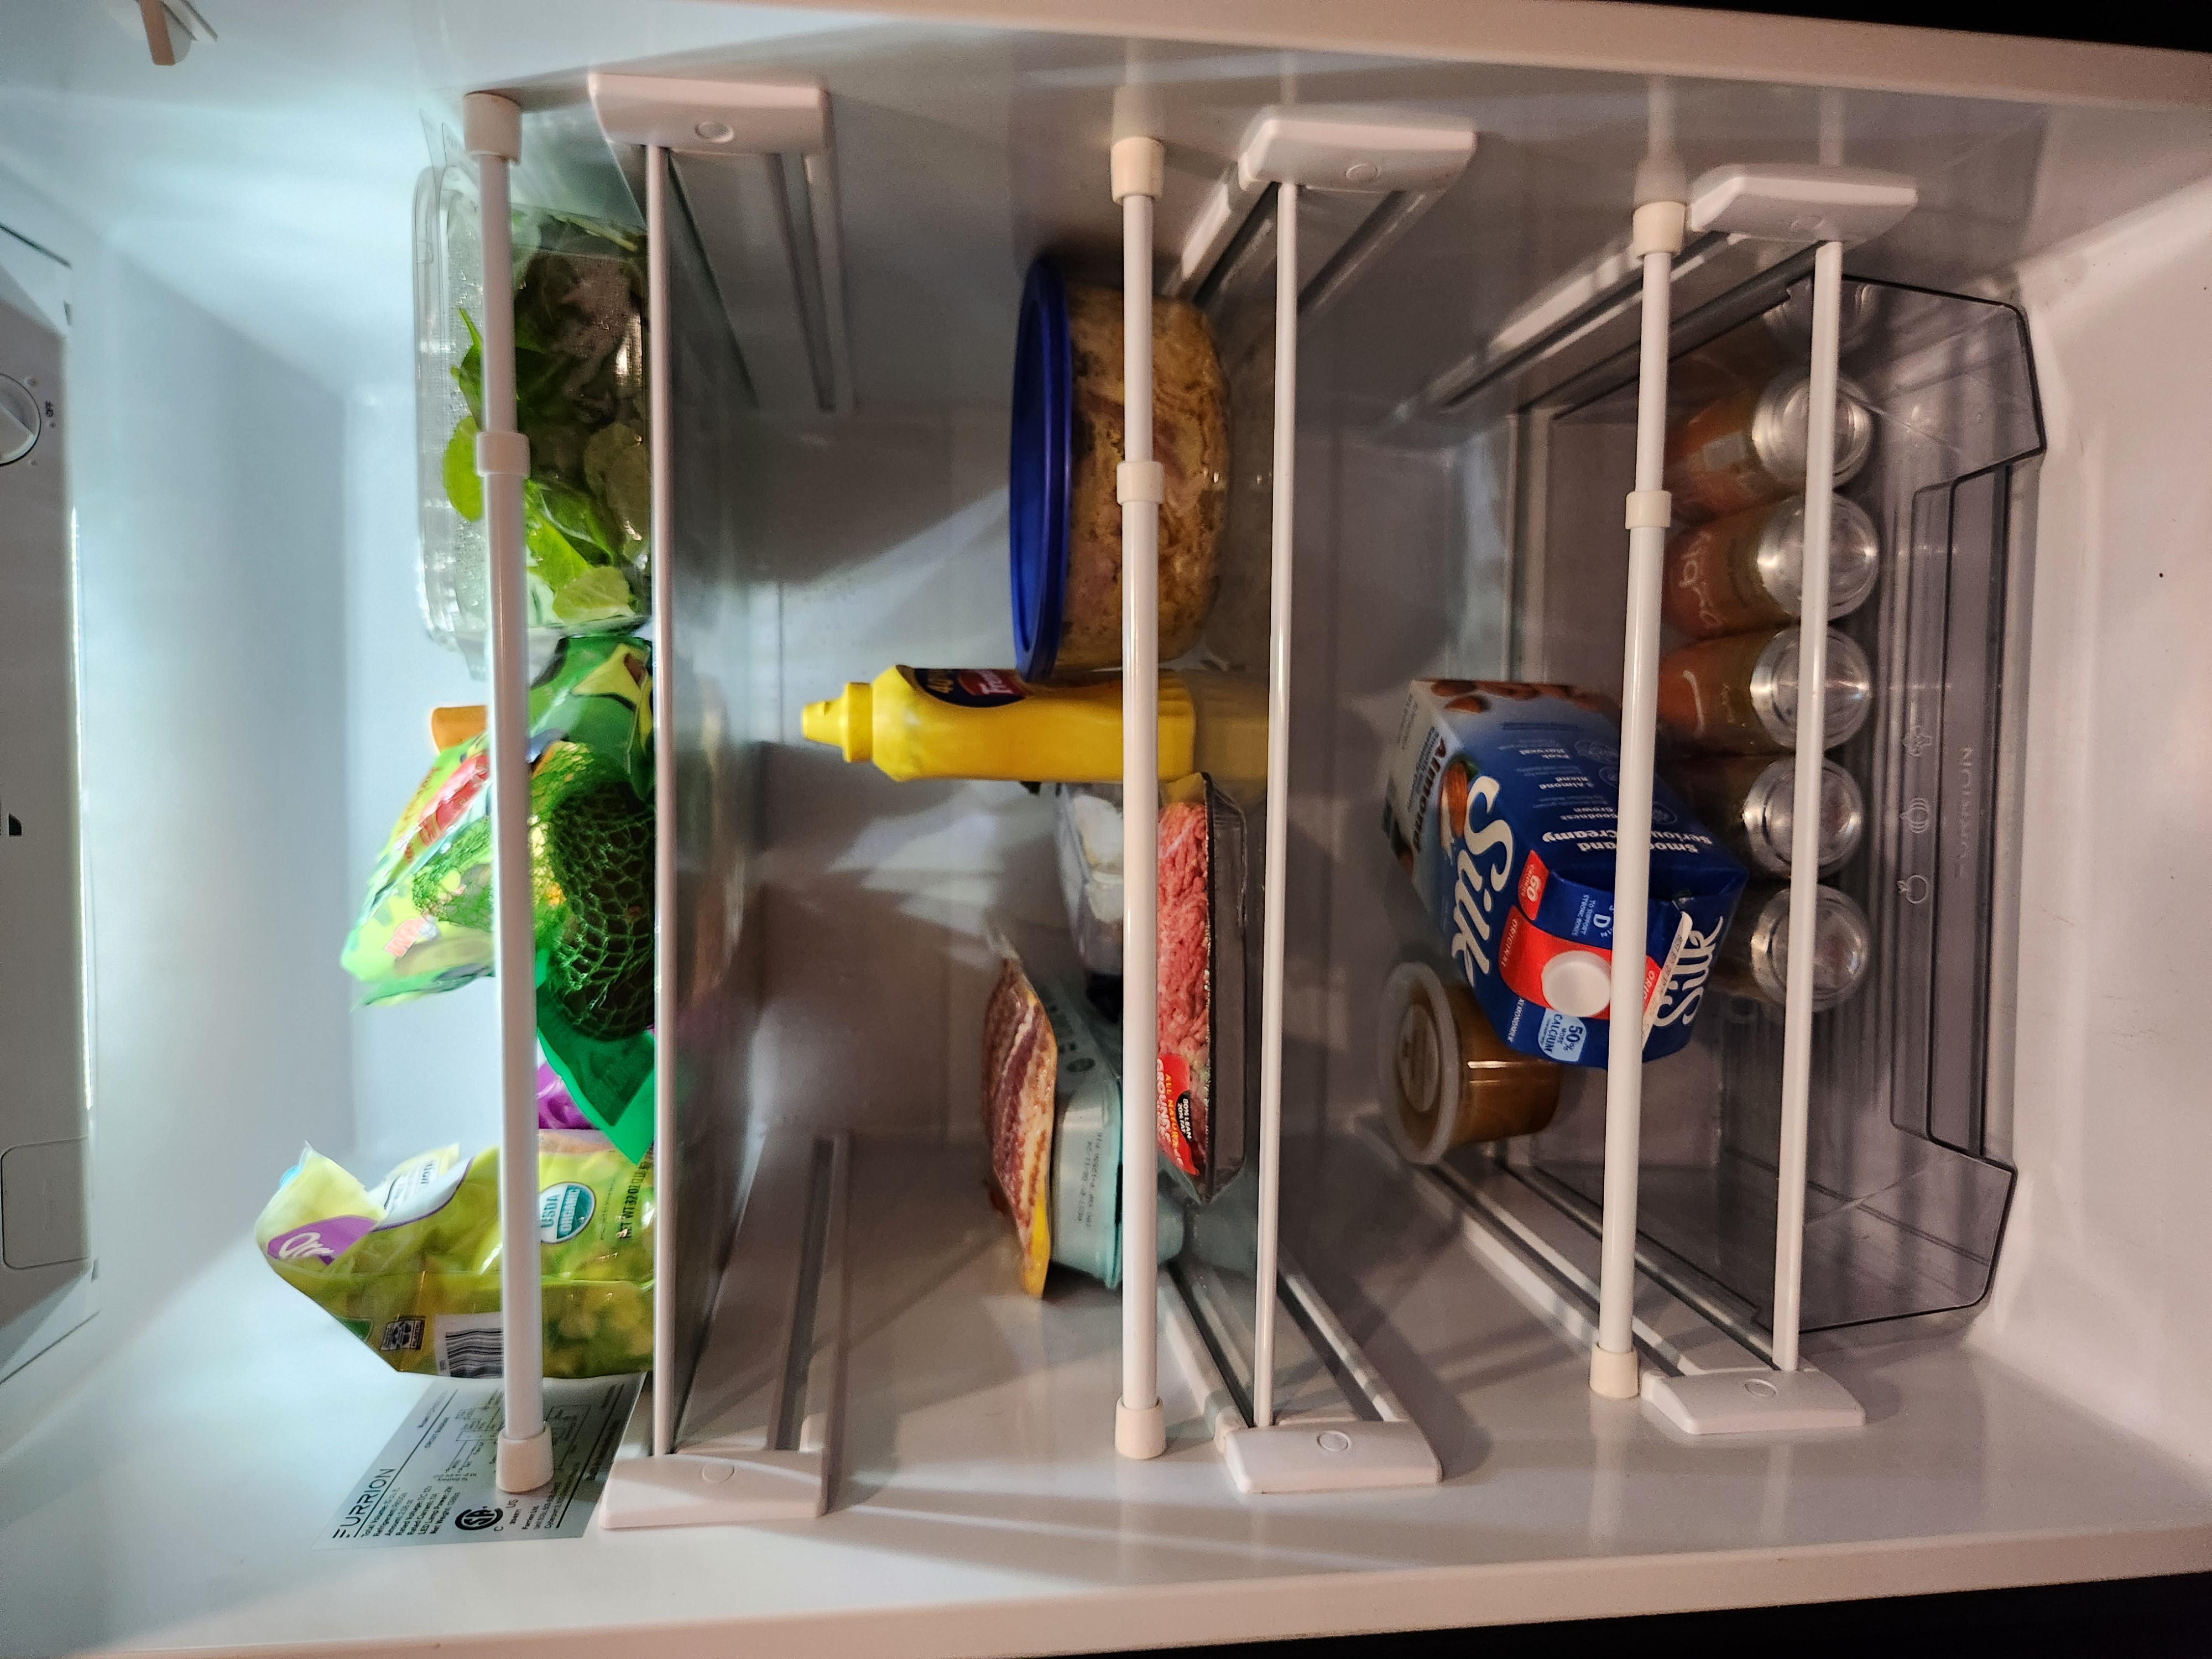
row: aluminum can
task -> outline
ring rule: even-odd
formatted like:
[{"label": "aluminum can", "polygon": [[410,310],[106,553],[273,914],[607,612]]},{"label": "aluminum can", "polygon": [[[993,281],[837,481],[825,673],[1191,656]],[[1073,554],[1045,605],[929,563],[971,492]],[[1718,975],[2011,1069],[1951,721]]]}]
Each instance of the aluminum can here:
[{"label": "aluminum can", "polygon": [[[1705,757],[1672,768],[1670,777],[1702,823],[1758,877],[1789,874],[1792,863],[1796,763],[1795,757]],[[1863,840],[1866,816],[1863,795],[1856,780],[1836,762],[1823,758],[1819,850],[1819,872],[1830,874],[1848,861]]]},{"label": "aluminum can", "polygon": [[[1658,665],[1657,714],[1660,724],[1687,747],[1705,753],[1771,754],[1794,751],[1799,690],[1800,629],[1793,626],[1694,642],[1668,653]],[[1872,709],[1872,671],[1865,653],[1856,643],[1833,629],[1829,630],[1823,747],[1838,747],[1861,730]]]},{"label": "aluminum can", "polygon": [[[1667,622],[1684,634],[1698,640],[1771,627],[1798,619],[1802,612],[1806,503],[1801,495],[1678,532],[1667,544],[1662,604]],[[1879,535],[1869,515],[1855,503],[1838,495],[1832,501],[1829,568],[1829,613],[1832,618],[1846,616],[1863,605],[1876,582],[1880,554]]]},{"label": "aluminum can", "polygon": [[[1805,484],[1810,382],[1803,371],[1790,370],[1706,404],[1668,432],[1665,479],[1678,523],[1692,523],[1720,518],[1802,491]],[[1834,481],[1839,486],[1856,476],[1871,453],[1873,417],[1862,390],[1846,378],[1838,382]]]},{"label": "aluminum can", "polygon": [[[1724,989],[1780,1007],[1786,1004],[1790,890],[1787,884],[1754,884],[1747,890],[1717,958],[1712,978]],[[1832,887],[1820,886],[1815,936],[1813,1006],[1816,1012],[1830,1011],[1856,994],[1869,975],[1872,963],[1872,931],[1863,909],[1848,896]]]},{"label": "aluminum can", "polygon": [[[1802,360],[1811,342],[1814,284],[1809,277],[1793,284],[1783,301],[1763,313],[1759,320],[1765,333],[1780,349]],[[1885,290],[1873,284],[1846,280],[1841,286],[1838,320],[1838,349],[1846,351],[1863,342],[1881,314]]]}]

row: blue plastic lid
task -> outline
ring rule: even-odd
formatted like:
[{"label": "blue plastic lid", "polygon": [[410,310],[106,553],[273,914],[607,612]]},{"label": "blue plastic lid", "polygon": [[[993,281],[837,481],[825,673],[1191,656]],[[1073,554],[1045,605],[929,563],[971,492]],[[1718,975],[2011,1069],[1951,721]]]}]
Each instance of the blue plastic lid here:
[{"label": "blue plastic lid", "polygon": [[1041,257],[1028,271],[1020,305],[1012,406],[1008,500],[1012,610],[1018,672],[1025,680],[1046,680],[1053,672],[1062,631],[1071,484],[1073,369],[1066,294],[1060,275]]}]

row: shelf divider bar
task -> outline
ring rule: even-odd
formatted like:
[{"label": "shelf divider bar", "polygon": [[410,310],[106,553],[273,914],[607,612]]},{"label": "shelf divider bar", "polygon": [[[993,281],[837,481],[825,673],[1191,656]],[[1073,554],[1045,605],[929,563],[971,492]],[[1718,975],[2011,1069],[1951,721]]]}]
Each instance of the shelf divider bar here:
[{"label": "shelf divider bar", "polygon": [[1812,1029],[1819,893],[1819,848],[1827,653],[1830,554],[1838,367],[1843,243],[1820,242],[1814,257],[1798,703],[1781,1114],[1778,1182],[1773,1354],[1778,1370],[1798,1370],[1808,1131]]},{"label": "shelf divider bar", "polygon": [[653,635],[652,711],[654,737],[654,1120],[655,1230],[652,1452],[659,1456],[672,1451],[678,1410],[675,1305],[678,1138],[673,1044],[677,1025],[677,987],[673,964],[677,908],[676,757],[672,712],[674,625],[672,599],[674,535],[672,390],[669,374],[671,319],[668,314],[667,208],[668,151],[659,144],[646,146],[649,497]]},{"label": "shelf divider bar", "polygon": [[1271,547],[1267,803],[1264,860],[1260,1127],[1253,1389],[1254,1428],[1265,1429],[1273,1424],[1280,1194],[1282,1060],[1287,842],[1290,697],[1298,313],[1297,183],[1284,179],[1277,186],[1275,361]]}]

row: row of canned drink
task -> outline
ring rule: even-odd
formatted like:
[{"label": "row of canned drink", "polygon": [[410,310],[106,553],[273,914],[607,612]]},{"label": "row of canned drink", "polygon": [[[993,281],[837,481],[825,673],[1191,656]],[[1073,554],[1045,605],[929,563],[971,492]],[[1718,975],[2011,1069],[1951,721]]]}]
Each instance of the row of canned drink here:
[{"label": "row of canned drink", "polygon": [[[1669,430],[1665,483],[1684,526],[1668,540],[1662,592],[1665,620],[1686,641],[1662,659],[1657,715],[1675,754],[1665,770],[1683,802],[1751,873],[1709,967],[1713,988],[1780,1007],[1786,1003],[1802,637],[1808,381],[1781,364],[1808,340],[1808,285],[1784,304],[1692,356],[1685,380],[1694,410]],[[1401,963],[1385,986],[1380,1012],[1377,1084],[1385,1121],[1407,1158],[1432,1164],[1455,1145],[1535,1133],[1548,1125],[1560,1097],[1560,1066],[1503,1038],[1466,981],[1423,960]],[[1812,991],[1815,1011],[1832,1009],[1857,992],[1870,971],[1873,935],[1863,911],[1846,893],[1819,886]],[[1856,503],[1835,496],[1830,532],[1829,616],[1845,617],[1867,602],[1877,581],[1881,549],[1875,524]],[[1872,667],[1856,643],[1831,629],[1825,698],[1826,747],[1844,744],[1864,726],[1872,703]],[[1820,757],[1820,873],[1838,871],[1861,846],[1868,814],[1860,785],[1840,764]],[[1858,386],[1846,380],[1838,389],[1836,483],[1849,483],[1873,451],[1874,414]],[[1856,337],[1872,319],[1875,290],[1855,283],[1849,290],[1844,334]],[[1414,826],[1400,824],[1400,854],[1421,885]],[[1409,778],[1420,767],[1393,766],[1393,800]],[[1565,689],[1487,687],[1498,695]]]},{"label": "row of canned drink", "polygon": [[[1687,640],[1662,660],[1658,718],[1677,743],[1696,756],[1674,767],[1674,781],[1695,811],[1753,873],[1714,968],[1717,983],[1779,1006],[1784,999],[1797,759],[1794,751],[1801,678],[1809,385],[1802,371],[1778,371],[1705,402],[1669,430],[1667,483],[1685,525],[1668,541],[1662,592],[1667,623]],[[1832,1009],[1858,990],[1871,967],[1872,932],[1862,908],[1841,890],[1822,885],[1815,930],[1814,1008]],[[1872,518],[1850,499],[1832,498],[1827,613],[1838,620],[1860,609],[1874,591],[1881,562],[1880,536]],[[1873,667],[1857,642],[1831,629],[1824,695],[1824,747],[1837,748],[1862,730],[1872,708]],[[1823,756],[1818,844],[1820,874],[1833,874],[1856,852],[1866,830],[1865,799],[1855,778]],[[1834,480],[1839,487],[1858,477],[1874,451],[1874,413],[1861,387],[1846,377],[1838,383]],[[1771,341],[1790,333],[1785,307],[1760,322]]]}]

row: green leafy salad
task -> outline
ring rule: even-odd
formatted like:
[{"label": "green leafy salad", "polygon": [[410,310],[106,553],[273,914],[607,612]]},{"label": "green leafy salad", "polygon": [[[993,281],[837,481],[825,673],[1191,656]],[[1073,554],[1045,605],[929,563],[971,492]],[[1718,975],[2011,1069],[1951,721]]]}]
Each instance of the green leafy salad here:
[{"label": "green leafy salad", "polygon": [[[641,236],[623,228],[568,214],[518,212],[514,222],[515,373],[518,427],[529,442],[531,472],[524,485],[525,538],[533,625],[574,632],[629,627],[647,613],[650,492],[644,309],[646,284]],[[442,471],[447,496],[463,518],[475,523],[483,517],[483,482],[475,471],[475,442],[483,418],[483,343],[477,322],[463,310],[471,347],[451,371],[467,405],[445,448]]]}]

